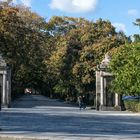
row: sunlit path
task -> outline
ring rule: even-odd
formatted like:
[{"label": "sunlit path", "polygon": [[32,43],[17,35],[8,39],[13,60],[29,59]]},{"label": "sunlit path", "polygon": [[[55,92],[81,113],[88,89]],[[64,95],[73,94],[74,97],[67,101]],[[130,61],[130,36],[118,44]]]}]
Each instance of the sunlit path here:
[{"label": "sunlit path", "polygon": [[0,136],[7,136],[22,137],[26,138],[28,137],[40,139],[61,140],[90,140],[94,139],[115,140],[119,139],[126,140],[136,140],[140,139],[140,114],[135,114],[124,112],[98,112],[94,110],[90,110],[88,109],[80,111],[78,107],[63,103],[56,100],[52,100],[39,95],[33,95],[31,96],[24,96],[23,98],[19,99],[13,103],[12,108],[7,109],[0,111],[0,125],[3,130],[4,131],[0,131]]}]

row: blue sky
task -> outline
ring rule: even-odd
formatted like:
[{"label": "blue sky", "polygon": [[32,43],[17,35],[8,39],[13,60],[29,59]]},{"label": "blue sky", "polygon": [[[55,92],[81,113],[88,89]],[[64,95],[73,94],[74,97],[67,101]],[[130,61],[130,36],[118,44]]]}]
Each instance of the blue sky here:
[{"label": "blue sky", "polygon": [[[95,21],[100,18],[104,19],[105,20],[110,20],[112,24],[116,27],[117,30],[121,30],[125,32],[126,35],[140,34],[140,29],[132,24],[136,20],[134,19],[140,18],[140,0],[13,0],[14,3],[21,3],[27,6],[31,7],[32,11],[36,12],[47,19],[50,19],[53,15],[62,16],[82,17],[83,17],[87,19]],[[1,1],[7,1],[5,0],[0,0]]]}]

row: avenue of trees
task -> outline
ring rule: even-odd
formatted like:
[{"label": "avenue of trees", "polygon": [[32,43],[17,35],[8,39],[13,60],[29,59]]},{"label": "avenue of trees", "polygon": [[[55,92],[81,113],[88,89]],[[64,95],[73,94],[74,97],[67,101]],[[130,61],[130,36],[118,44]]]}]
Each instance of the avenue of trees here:
[{"label": "avenue of trees", "polygon": [[[138,95],[140,88],[140,75],[139,71],[140,67],[140,42],[140,35],[134,35],[134,43],[122,32],[116,32],[111,22],[100,19],[96,21],[90,21],[83,18],[61,17],[53,16],[48,22],[43,18],[26,7],[13,5],[9,2],[0,2],[0,52],[12,69],[12,92],[13,96],[24,91],[24,88],[29,87],[35,89],[48,96],[63,98],[64,99],[69,97],[72,101],[76,100],[77,95],[91,93],[91,94],[95,93],[95,73],[97,65],[101,62],[107,52],[112,56],[112,61],[110,67],[111,72],[113,73],[115,77],[112,88],[116,92],[122,94]],[[137,20],[134,24],[140,27],[140,20]]]}]

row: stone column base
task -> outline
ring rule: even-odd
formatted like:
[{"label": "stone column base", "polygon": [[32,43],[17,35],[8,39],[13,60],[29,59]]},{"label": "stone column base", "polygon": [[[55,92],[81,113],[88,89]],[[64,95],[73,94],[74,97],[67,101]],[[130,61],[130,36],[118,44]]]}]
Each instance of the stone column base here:
[{"label": "stone column base", "polygon": [[9,106],[7,105],[1,105],[1,108],[9,108]]},{"label": "stone column base", "polygon": [[113,108],[117,111],[121,111],[122,110],[121,106],[118,105]]},{"label": "stone column base", "polygon": [[105,106],[101,105],[99,108],[100,111],[121,111],[121,106],[111,106],[113,107],[109,106]]}]

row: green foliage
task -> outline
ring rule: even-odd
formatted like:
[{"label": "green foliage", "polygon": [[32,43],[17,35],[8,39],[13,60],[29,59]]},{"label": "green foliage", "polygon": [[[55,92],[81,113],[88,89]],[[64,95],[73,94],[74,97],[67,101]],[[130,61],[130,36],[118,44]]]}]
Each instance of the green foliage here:
[{"label": "green foliage", "polygon": [[[140,35],[138,34],[134,34],[133,37],[133,42],[127,41],[127,43],[121,47],[116,51],[115,52],[111,61],[110,65],[110,69],[112,73],[113,73],[115,77],[113,82],[112,83],[112,90],[115,92],[126,95],[139,95],[140,87],[140,73],[139,75],[140,67]],[[134,24],[135,25],[140,27],[140,21],[138,18]]]},{"label": "green foliage", "polygon": [[139,100],[128,100],[124,101],[124,102],[126,110],[136,112],[140,112],[140,104]]},{"label": "green foliage", "polygon": [[44,56],[44,51],[43,47],[46,39],[45,26],[45,20],[35,13],[32,12],[27,8],[20,6],[12,6],[7,3],[0,3],[0,8],[1,6],[0,13],[0,53],[6,58],[7,64],[8,62],[12,69],[12,87],[13,91],[19,91],[15,89],[17,88],[15,87],[21,87],[23,88],[28,86],[36,88],[40,88],[43,81],[43,74],[45,69],[45,65],[43,64]]},{"label": "green foliage", "polygon": [[116,54],[113,57],[110,66],[111,70],[113,73],[115,77],[115,78],[112,85],[112,89],[117,93],[123,94],[126,95],[139,95],[140,87],[140,72],[139,74],[140,68],[140,44],[138,43],[136,44],[134,44],[126,45],[118,50]]},{"label": "green foliage", "polygon": [[140,42],[140,35],[139,34],[135,34],[133,35],[134,41],[135,42],[137,43]]},{"label": "green foliage", "polygon": [[116,48],[125,43],[126,38],[124,34],[120,33],[116,33],[114,28],[109,21],[104,21],[100,19],[96,22],[91,22],[81,18],[80,19],[67,17],[53,17],[48,24],[49,29],[53,35],[53,38],[58,38],[54,41],[55,46],[51,53],[49,58],[45,61],[48,68],[50,76],[51,74],[50,80],[53,84],[54,88],[53,88],[55,92],[65,93],[67,95],[71,95],[76,93],[80,93],[82,94],[92,92],[95,90],[95,73],[96,67],[100,62],[104,56],[108,51],[113,53]]},{"label": "green foliage", "polygon": [[136,19],[136,21],[134,22],[134,26],[135,25],[140,27],[140,19]]},{"label": "green foliage", "polygon": [[127,38],[123,33],[117,33],[112,25],[109,21],[105,21],[100,19],[95,22],[87,20],[83,18],[61,17],[55,16],[50,19],[48,23],[41,17],[27,8],[20,6],[12,6],[8,3],[1,3],[0,16],[0,53],[5,57],[7,62],[11,65],[12,71],[12,86],[16,91],[16,87],[30,87],[41,90],[41,91],[45,90],[51,94],[53,93],[62,94],[73,98],[77,94],[93,93],[95,90],[95,72],[97,64],[99,64],[106,53],[108,52],[113,54],[120,46],[126,42]]},{"label": "green foliage", "polygon": [[[140,34],[135,34],[133,35],[134,41],[135,42],[140,42]],[[136,19],[136,22],[135,20],[134,25],[138,26],[140,29],[140,19]]]}]

